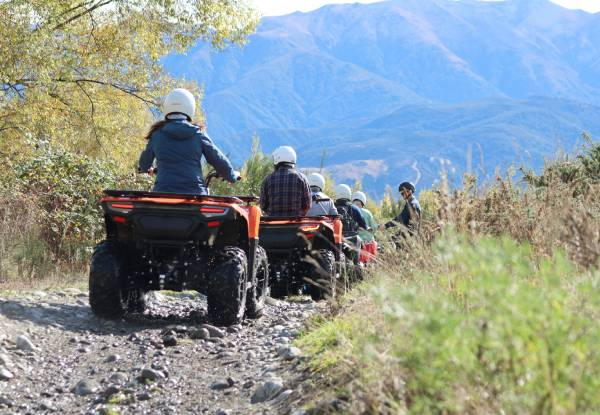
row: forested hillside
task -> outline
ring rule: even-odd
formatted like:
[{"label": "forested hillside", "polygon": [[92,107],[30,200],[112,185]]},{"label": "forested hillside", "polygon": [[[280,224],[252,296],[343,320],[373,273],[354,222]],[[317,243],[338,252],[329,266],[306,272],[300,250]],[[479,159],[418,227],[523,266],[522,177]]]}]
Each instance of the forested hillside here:
[{"label": "forested hillside", "polygon": [[385,184],[394,184],[400,176],[415,181],[419,176],[411,166],[417,161],[423,185],[429,185],[439,176],[440,164],[429,159],[450,159],[458,174],[469,169],[469,155],[484,161],[479,173],[521,162],[523,157],[537,169],[559,149],[571,150],[585,131],[597,136],[599,128],[600,63],[600,16],[563,8],[547,0],[513,0],[496,2],[437,0],[401,0],[367,4],[329,5],[315,11],[263,19],[245,48],[215,54],[201,42],[184,55],[171,55],[163,61],[168,72],[205,85],[205,106],[210,134],[224,143],[234,159],[241,160],[248,154],[247,143],[252,134],[258,132],[267,151],[285,142],[298,146],[303,166],[319,166],[323,156],[338,180],[362,179],[376,198],[382,195]]}]

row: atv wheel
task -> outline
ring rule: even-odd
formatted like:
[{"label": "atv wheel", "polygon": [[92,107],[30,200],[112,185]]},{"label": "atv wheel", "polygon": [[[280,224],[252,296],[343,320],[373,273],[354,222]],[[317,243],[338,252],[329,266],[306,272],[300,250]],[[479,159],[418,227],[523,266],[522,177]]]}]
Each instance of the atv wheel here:
[{"label": "atv wheel", "polygon": [[139,289],[134,289],[127,292],[128,297],[127,306],[127,312],[133,312],[142,313],[146,310],[148,301],[149,294],[145,290]]},{"label": "atv wheel", "polygon": [[270,297],[277,299],[282,299],[290,294],[291,290],[289,284],[289,269],[281,270],[280,273],[280,279],[277,279],[276,273],[272,271],[273,269],[272,264],[269,264],[269,271]]},{"label": "atv wheel", "polygon": [[347,286],[349,287],[353,284],[362,280],[363,276],[362,268],[359,262],[359,257],[357,252],[350,248],[345,251],[345,260],[347,276]]},{"label": "atv wheel", "polygon": [[91,308],[94,314],[99,317],[109,319],[117,319],[122,317],[128,309],[128,296],[121,290],[121,262],[112,243],[104,241],[95,248],[92,258],[90,270],[89,283],[89,300]]},{"label": "atv wheel", "polygon": [[317,263],[317,264],[313,266],[311,278],[308,281],[308,293],[314,301],[318,301],[326,298],[327,297],[335,297],[336,274],[335,257],[332,251],[323,249],[321,249],[313,256]]},{"label": "atv wheel", "polygon": [[256,252],[256,274],[253,280],[251,289],[247,292],[247,298],[246,302],[247,314],[249,318],[258,318],[262,316],[264,309],[265,299],[268,293],[268,273],[269,273],[267,256],[265,250],[259,246]]},{"label": "atv wheel", "polygon": [[357,263],[353,261],[346,261],[347,272],[349,285],[357,283],[363,280],[363,268],[360,263]]},{"label": "atv wheel", "polygon": [[247,285],[247,260],[245,252],[241,249],[236,247],[227,247],[217,253],[215,260],[215,265],[208,277],[208,290],[207,294],[208,310],[208,317],[214,324],[224,326],[240,323],[243,319],[246,305]]},{"label": "atv wheel", "polygon": [[339,260],[336,265],[338,274],[337,283],[337,292],[341,294],[345,294],[349,289],[349,285],[347,267],[345,254],[341,251]]}]

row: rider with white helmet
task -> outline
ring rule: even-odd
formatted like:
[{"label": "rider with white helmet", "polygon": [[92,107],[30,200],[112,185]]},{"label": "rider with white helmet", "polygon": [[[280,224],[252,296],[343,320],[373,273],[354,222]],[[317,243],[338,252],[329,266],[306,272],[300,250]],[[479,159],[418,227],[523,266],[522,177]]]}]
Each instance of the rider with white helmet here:
[{"label": "rider with white helmet", "polygon": [[361,191],[357,191],[352,194],[352,200],[353,204],[359,208],[367,224],[367,228],[359,231],[359,236],[360,234],[362,240],[366,242],[370,242],[374,240],[373,231],[378,228],[372,213],[365,207],[367,200],[366,194]]},{"label": "rider with white helmet", "polygon": [[[221,177],[231,182],[239,181],[239,173],[234,170],[229,160],[204,132],[203,126],[193,122],[196,106],[195,99],[192,93],[186,89],[178,88],[170,92],[165,99],[163,110],[165,118],[152,126],[146,137],[148,142],[139,159],[139,171],[152,173],[156,171],[157,175],[153,190],[157,192],[165,192],[191,194],[207,194],[202,173],[202,158],[212,165]],[[156,159],[156,168],[152,167]]]},{"label": "rider with white helmet", "polygon": [[373,260],[377,253],[377,242],[375,241],[374,232],[377,228],[377,224],[372,214],[365,206],[367,202],[367,198],[365,193],[361,191],[357,191],[353,193],[352,198],[353,204],[360,209],[367,224],[367,229],[363,229],[359,230],[359,235],[363,242],[363,244],[360,255],[360,262],[367,263]]},{"label": "rider with white helmet", "polygon": [[315,172],[308,175],[308,180],[312,194],[312,203],[311,207],[307,213],[307,216],[338,215],[339,214],[333,202],[323,191],[325,184],[325,180],[324,176]]},{"label": "rider with white helmet", "polygon": [[355,206],[351,203],[352,191],[348,185],[344,184],[340,184],[335,187],[336,198],[335,205],[339,213],[342,217],[344,236],[353,236],[358,235],[358,231],[361,229],[367,229],[367,224],[359,208]]},{"label": "rider with white helmet", "polygon": [[309,185],[306,176],[300,172],[296,170],[296,166],[297,158],[295,150],[289,146],[283,146],[276,149],[272,154],[275,171],[267,176],[263,182],[261,187],[260,204],[262,210],[269,216],[304,216],[311,206],[311,195]]}]

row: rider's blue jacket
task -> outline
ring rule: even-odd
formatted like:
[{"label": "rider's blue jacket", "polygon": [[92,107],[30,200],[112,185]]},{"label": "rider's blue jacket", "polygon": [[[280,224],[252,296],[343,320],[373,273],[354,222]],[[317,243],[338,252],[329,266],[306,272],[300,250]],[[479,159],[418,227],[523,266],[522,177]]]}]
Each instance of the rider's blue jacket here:
[{"label": "rider's blue jacket", "polygon": [[153,190],[157,192],[165,192],[199,194],[207,194],[201,168],[202,157],[211,165],[212,165],[221,177],[231,182],[235,182],[238,178],[229,160],[212,141],[209,137],[202,133],[200,127],[185,120],[177,119],[167,121],[165,125],[153,132],[145,148],[140,155],[139,164],[140,171],[148,171],[156,158],[158,172]]}]

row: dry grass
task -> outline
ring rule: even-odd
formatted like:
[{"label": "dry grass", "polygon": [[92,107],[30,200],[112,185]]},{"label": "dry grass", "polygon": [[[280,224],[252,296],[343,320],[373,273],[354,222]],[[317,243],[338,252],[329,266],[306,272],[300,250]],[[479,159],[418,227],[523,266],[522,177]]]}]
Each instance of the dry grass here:
[{"label": "dry grass", "polygon": [[60,258],[56,257],[44,236],[40,222],[42,215],[34,200],[18,193],[2,192],[0,196],[0,291],[8,290],[41,289],[71,286],[83,286],[86,282],[88,270],[88,258],[79,254]]},{"label": "dry grass", "polygon": [[[596,375],[600,365],[600,353],[595,346],[600,339],[595,328],[600,314],[600,274],[596,271],[600,255],[600,187],[592,157],[598,151],[595,146],[586,161],[586,168],[572,174],[575,164],[569,164],[569,175],[554,174],[557,170],[552,164],[538,177],[524,184],[502,177],[483,188],[477,187],[474,177],[466,177],[462,188],[450,190],[445,186],[422,195],[421,202],[426,213],[423,219],[421,239],[404,243],[400,252],[387,248],[365,282],[332,306],[331,317],[317,319],[297,344],[312,356],[308,367],[323,379],[316,389],[308,392],[315,413],[398,414],[478,414],[501,413],[556,414],[600,413],[600,402],[595,391],[600,384]],[[384,245],[386,236],[379,235]]]}]

